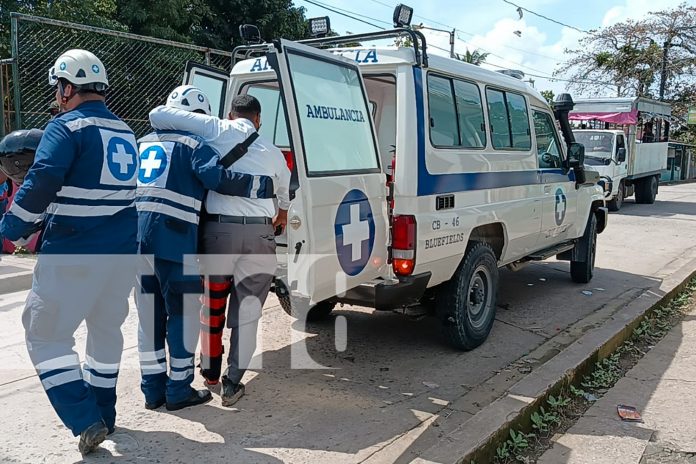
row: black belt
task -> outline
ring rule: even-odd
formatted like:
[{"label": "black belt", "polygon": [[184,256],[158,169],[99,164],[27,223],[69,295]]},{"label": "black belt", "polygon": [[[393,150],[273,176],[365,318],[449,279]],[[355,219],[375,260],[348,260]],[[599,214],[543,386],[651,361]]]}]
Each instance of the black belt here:
[{"label": "black belt", "polygon": [[256,217],[234,216],[212,214],[208,214],[205,219],[208,221],[222,223],[249,224],[265,224],[269,225],[273,222],[271,218],[265,217]]}]

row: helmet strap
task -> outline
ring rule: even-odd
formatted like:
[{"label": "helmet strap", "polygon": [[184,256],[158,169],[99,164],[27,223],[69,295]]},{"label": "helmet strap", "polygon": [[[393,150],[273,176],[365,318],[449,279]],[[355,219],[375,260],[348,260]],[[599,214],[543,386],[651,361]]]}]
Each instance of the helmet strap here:
[{"label": "helmet strap", "polygon": [[[65,95],[65,89],[64,84],[62,80],[58,80],[58,85],[59,93],[61,98],[61,102],[64,106],[66,104],[75,96],[76,92],[73,92],[68,96]],[[75,89],[75,86],[73,86],[73,89]]]}]

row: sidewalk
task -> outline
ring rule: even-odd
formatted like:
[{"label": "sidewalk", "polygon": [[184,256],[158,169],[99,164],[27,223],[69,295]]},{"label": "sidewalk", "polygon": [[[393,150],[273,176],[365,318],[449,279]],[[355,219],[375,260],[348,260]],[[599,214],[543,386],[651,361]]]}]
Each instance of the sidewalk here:
[{"label": "sidewalk", "polygon": [[23,256],[0,254],[0,295],[11,293],[31,288],[34,267],[37,259],[33,255]]},{"label": "sidewalk", "polygon": [[[696,396],[693,391],[696,386],[696,307],[692,304],[692,309],[680,323],[641,360],[566,433],[554,439],[556,443],[536,462],[546,464],[557,464],[568,463],[619,464],[696,463]],[[621,422],[616,409],[619,404],[634,406],[641,412],[644,423]]]}]

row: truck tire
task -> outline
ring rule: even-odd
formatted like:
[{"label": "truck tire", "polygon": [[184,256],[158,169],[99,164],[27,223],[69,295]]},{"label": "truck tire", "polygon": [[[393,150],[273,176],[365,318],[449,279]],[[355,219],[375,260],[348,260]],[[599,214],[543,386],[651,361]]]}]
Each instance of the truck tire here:
[{"label": "truck tire", "polygon": [[336,303],[323,301],[308,308],[308,304],[297,300],[288,295],[277,295],[278,299],[282,308],[287,314],[296,319],[304,319],[309,322],[314,322],[327,319],[330,315],[335,307]]},{"label": "truck tire", "polygon": [[577,261],[571,259],[570,268],[572,280],[577,283],[587,283],[591,281],[595,264],[597,236],[597,219],[595,214],[591,212],[584,234],[575,246],[580,255]]},{"label": "truck tire", "polygon": [[635,194],[636,198],[636,203],[643,204],[653,204],[655,200],[658,190],[658,180],[656,176],[652,176],[640,180],[640,184],[636,186],[636,190]]},{"label": "truck tire", "polygon": [[482,344],[486,339],[493,325],[495,318],[499,275],[496,256],[489,244],[481,242],[474,242],[468,249],[464,259],[451,279],[439,288],[436,295],[436,310],[438,317],[443,323],[444,334],[449,343],[460,350],[471,350]]},{"label": "truck tire", "polygon": [[609,211],[616,212],[620,210],[622,206],[625,196],[625,189],[623,181],[619,185],[617,195],[611,200],[607,204]]}]

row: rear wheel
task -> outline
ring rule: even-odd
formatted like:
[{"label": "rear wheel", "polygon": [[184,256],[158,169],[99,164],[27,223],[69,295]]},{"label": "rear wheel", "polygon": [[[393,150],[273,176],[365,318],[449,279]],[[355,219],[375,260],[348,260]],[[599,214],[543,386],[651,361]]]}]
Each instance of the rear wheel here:
[{"label": "rear wheel", "polygon": [[286,290],[281,291],[277,291],[277,297],[281,306],[286,313],[292,317],[298,319],[304,319],[309,322],[313,322],[323,320],[329,317],[335,307],[336,303],[324,301],[311,306],[307,301],[295,298],[288,294]]},{"label": "rear wheel", "polygon": [[620,210],[624,200],[625,196],[625,190],[623,182],[621,182],[618,189],[617,195],[611,200],[607,204],[609,211],[616,212]]},{"label": "rear wheel", "polygon": [[570,266],[571,276],[572,280],[577,283],[587,283],[591,281],[595,264],[597,235],[597,219],[595,214],[591,212],[585,232],[583,236],[576,245],[577,253],[577,260],[571,260]]},{"label": "rear wheel", "polygon": [[450,281],[438,288],[436,299],[436,311],[444,326],[444,333],[449,342],[458,349],[469,350],[476,348],[485,341],[493,325],[495,317],[498,285],[498,273],[497,260],[492,249],[488,244],[481,242],[476,242],[470,246],[464,259]]},{"label": "rear wheel", "polygon": [[641,179],[640,183],[636,188],[635,197],[636,195],[636,203],[645,204],[654,204],[658,190],[658,180],[656,176],[652,176],[647,178]]}]

